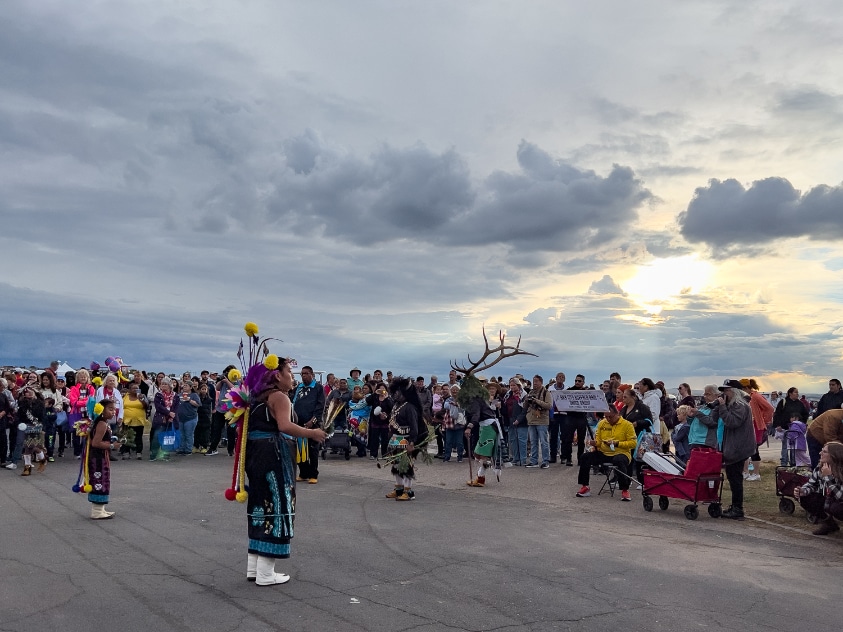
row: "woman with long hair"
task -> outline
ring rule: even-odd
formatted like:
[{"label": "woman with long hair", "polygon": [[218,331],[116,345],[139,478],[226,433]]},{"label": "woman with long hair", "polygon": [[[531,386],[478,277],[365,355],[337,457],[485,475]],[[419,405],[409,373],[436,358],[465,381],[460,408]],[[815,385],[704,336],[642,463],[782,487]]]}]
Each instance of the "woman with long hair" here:
[{"label": "woman with long hair", "polygon": [[[58,387],[57,381],[55,375],[50,371],[44,371],[40,376],[40,395],[44,401],[52,398],[55,411],[64,411],[66,399]],[[44,443],[47,453],[47,459],[50,463],[54,461],[54,451],[58,428],[57,427],[54,419],[50,416],[45,416],[43,429],[44,437]]]},{"label": "woman with long hair", "polygon": [[[792,420],[798,420],[803,423],[807,423],[808,412],[802,403],[799,398],[799,391],[797,387],[790,387],[787,392],[787,396],[780,399],[773,415],[773,426],[777,429],[781,429],[781,433],[786,433]],[[786,434],[783,434],[780,461],[782,466],[788,465],[788,456],[787,451],[788,443],[786,438]]]},{"label": "woman with long hair", "polygon": [[794,489],[794,496],[807,511],[821,518],[817,528],[813,531],[813,535],[827,535],[840,529],[835,519],[843,521],[843,443],[833,441],[826,444],[820,452],[820,460],[818,465],[813,471],[807,483],[800,488]]},{"label": "woman with long hair", "polygon": [[[636,391],[627,385],[627,388],[623,389],[623,394],[621,399],[622,407],[619,412],[622,418],[633,424],[637,438],[643,432],[652,432],[653,424],[652,413],[649,407],[643,401],[639,399]],[[634,452],[632,466],[638,481],[638,490],[643,486],[643,479],[642,462],[638,454]]]},{"label": "woman with long hair", "polygon": [[695,408],[698,400],[692,395],[690,384],[682,382],[678,388],[678,394],[679,392],[677,407],[684,405]]},{"label": "woman with long hair", "polygon": [[[767,427],[772,421],[775,409],[760,393],[757,381],[753,378],[744,378],[740,380],[744,391],[749,397],[749,404],[751,409],[757,447],[759,448],[767,439]],[[747,463],[743,476],[748,481],[755,481],[760,480],[759,466],[761,459],[757,448],[755,452]],[[750,463],[754,463],[754,472],[750,474],[748,468]]]}]

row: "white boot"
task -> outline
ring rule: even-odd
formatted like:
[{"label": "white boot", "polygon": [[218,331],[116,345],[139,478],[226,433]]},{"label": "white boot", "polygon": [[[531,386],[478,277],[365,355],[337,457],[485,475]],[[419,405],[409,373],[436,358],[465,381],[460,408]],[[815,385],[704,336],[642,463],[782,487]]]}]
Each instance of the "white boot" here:
[{"label": "white boot", "polygon": [[114,512],[109,512],[105,510],[105,505],[101,504],[93,503],[91,511],[91,518],[96,520],[101,519],[108,519],[113,518]]},{"label": "white boot", "polygon": [[286,583],[290,580],[290,576],[288,575],[275,572],[275,559],[262,556],[258,556],[256,568],[256,585],[261,586],[267,586]]},{"label": "white boot", "polygon": [[256,581],[257,573],[257,565],[258,555],[254,554],[248,553],[247,558],[247,571],[246,576],[248,581]]}]

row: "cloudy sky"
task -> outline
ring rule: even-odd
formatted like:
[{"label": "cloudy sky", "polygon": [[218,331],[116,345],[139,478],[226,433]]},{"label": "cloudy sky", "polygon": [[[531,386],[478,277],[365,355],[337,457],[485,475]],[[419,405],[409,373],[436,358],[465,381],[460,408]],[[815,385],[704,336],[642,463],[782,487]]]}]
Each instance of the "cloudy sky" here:
[{"label": "cloudy sky", "polygon": [[162,2],[10,0],[0,3],[0,246],[6,265],[0,288],[0,363],[43,365],[56,358],[78,366],[116,354],[142,368],[218,369],[230,362],[247,319],[285,341],[271,350],[344,375],[350,367],[443,375],[450,360],[482,350],[481,327],[504,332],[541,357],[506,360],[493,373],[583,373],[595,383],[617,369],[628,379],[688,380],[696,389],[714,378],[756,376],[766,389],[794,386],[819,391],[841,363],[843,276],[843,14],[838,1],[563,2],[272,0]]}]

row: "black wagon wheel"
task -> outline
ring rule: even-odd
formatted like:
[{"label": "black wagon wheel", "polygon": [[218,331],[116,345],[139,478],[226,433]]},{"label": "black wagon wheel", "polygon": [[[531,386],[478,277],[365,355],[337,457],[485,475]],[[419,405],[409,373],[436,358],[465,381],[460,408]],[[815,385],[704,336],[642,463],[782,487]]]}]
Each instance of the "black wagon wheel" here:
[{"label": "black wagon wheel", "polygon": [[794,501],[789,498],[782,497],[779,502],[779,509],[781,513],[792,515],[795,510],[795,505]]},{"label": "black wagon wheel", "polygon": [[644,495],[646,496],[643,496],[643,507],[645,511],[650,512],[653,510],[654,502],[653,504],[653,499],[649,496]]},{"label": "black wagon wheel", "polygon": [[698,509],[696,505],[686,505],[683,511],[685,516],[689,520],[696,520],[699,514]]},{"label": "black wagon wheel", "polygon": [[658,502],[658,503],[660,510],[664,511],[668,509],[669,505],[669,501],[668,497],[664,496],[660,496]]}]

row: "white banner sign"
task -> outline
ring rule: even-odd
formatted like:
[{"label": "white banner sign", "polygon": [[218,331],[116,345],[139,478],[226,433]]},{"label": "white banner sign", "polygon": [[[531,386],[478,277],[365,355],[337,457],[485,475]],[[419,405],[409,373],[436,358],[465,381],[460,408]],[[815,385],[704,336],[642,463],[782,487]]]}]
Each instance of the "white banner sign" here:
[{"label": "white banner sign", "polygon": [[551,392],[553,400],[554,406],[553,410],[559,411],[594,412],[604,412],[609,410],[609,405],[606,400],[605,395],[601,390],[554,390],[549,392]]}]

